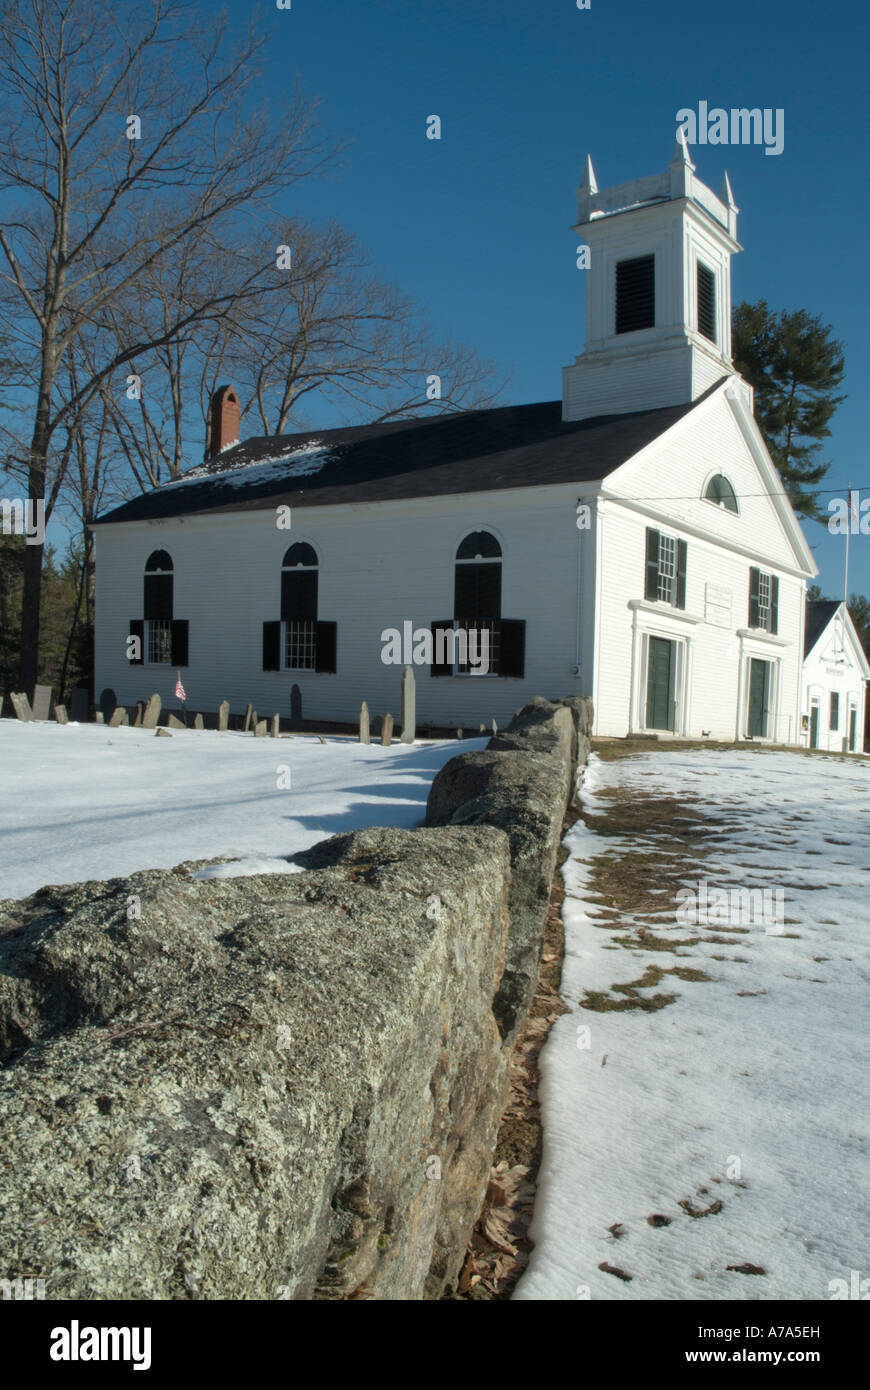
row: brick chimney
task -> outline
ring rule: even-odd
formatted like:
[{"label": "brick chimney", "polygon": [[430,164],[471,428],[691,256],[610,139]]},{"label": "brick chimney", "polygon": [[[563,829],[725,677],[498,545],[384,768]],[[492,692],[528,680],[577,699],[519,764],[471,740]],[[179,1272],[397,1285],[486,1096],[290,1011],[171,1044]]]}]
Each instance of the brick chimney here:
[{"label": "brick chimney", "polygon": [[209,409],[207,428],[206,460],[214,459],[227,448],[239,442],[240,408],[237,393],[231,385],[226,384],[219,387],[212,396]]}]

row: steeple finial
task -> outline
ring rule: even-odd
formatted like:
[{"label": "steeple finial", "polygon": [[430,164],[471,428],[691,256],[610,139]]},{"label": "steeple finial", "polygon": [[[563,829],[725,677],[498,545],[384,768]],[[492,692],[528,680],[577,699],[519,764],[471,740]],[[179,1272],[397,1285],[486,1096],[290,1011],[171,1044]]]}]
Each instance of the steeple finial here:
[{"label": "steeple finial", "polygon": [[681,168],[685,167],[694,172],[695,168],[690,155],[684,127],[680,126],[677,131],[674,153],[668,168]]},{"label": "steeple finial", "polygon": [[578,192],[593,194],[598,192],[598,185],[591,159],[591,155],[587,154],[584,170],[583,179],[579,188]]},{"label": "steeple finial", "polygon": [[739,211],[734,200],[732,189],[727,171],[723,173],[723,179],[720,197],[727,207]]}]

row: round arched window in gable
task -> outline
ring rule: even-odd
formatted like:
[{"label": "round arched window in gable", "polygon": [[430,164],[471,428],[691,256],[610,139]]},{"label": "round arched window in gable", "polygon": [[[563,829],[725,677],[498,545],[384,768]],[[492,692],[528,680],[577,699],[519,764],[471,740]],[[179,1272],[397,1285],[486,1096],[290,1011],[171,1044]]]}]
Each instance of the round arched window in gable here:
[{"label": "round arched window in gable", "polygon": [[704,494],[705,498],[737,515],[739,510],[736,495],[732,485],[725,475],[720,473],[714,475],[708,483]]}]

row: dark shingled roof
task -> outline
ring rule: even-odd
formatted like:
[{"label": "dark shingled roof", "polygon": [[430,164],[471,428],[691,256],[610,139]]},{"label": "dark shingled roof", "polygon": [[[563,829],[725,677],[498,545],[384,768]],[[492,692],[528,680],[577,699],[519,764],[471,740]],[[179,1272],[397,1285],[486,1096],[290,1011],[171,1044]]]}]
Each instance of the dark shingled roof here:
[{"label": "dark shingled roof", "polygon": [[[272,508],[283,503],[297,508],[457,494],[551,484],[595,481],[605,477],[691,411],[698,402],[622,415],[601,416],[576,422],[562,422],[560,400],[292,435],[253,437],[190,471],[177,481],[124,503],[101,517],[97,524],[156,519],[181,515]],[[324,450],[321,461],[314,455],[285,459],[306,447]]]},{"label": "dark shingled roof", "polygon": [[840,600],[824,600],[806,601],[806,613],[804,657],[808,655],[835,613],[840,605]]}]

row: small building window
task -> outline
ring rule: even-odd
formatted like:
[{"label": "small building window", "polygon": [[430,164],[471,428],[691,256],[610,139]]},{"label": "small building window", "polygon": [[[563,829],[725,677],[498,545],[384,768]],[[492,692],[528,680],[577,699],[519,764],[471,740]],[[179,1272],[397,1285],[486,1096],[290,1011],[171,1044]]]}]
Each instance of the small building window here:
[{"label": "small building window", "polygon": [[697,320],[699,333],[716,344],[716,281],[714,273],[702,263],[697,262]]},{"label": "small building window", "polygon": [[838,692],[831,692],[830,699],[830,716],[829,727],[831,732],[835,732],[839,731],[839,702],[840,698]]},{"label": "small building window", "polygon": [[707,485],[704,495],[705,499],[710,501],[736,514],[738,513],[738,506],[735,492],[730,482],[722,473],[713,476]]},{"label": "small building window", "polygon": [[616,333],[620,334],[655,327],[655,257],[650,255],[618,262],[616,266]]}]

